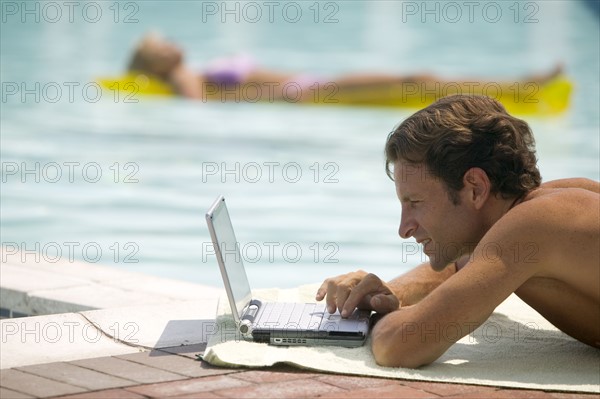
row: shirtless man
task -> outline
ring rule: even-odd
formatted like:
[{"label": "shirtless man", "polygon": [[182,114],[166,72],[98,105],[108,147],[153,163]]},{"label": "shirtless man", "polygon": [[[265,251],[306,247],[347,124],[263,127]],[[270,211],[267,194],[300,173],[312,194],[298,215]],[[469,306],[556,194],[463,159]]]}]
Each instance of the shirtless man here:
[{"label": "shirtless man", "polygon": [[[533,137],[526,122],[508,115],[500,103],[486,97],[470,96],[450,96],[442,99],[408,118],[388,136],[385,151],[388,176],[393,177],[401,207],[399,234],[402,238],[414,237],[429,258],[428,262],[387,283],[372,274],[359,271],[327,279],[317,292],[316,300],[326,299],[329,312],[338,309],[346,317],[356,307],[370,309],[385,315],[372,330],[372,350],[377,363],[384,366],[415,368],[433,362],[458,340],[483,323],[500,303],[513,292],[563,332],[591,346],[600,348],[600,184],[586,179],[565,179],[542,184],[536,161]],[[452,339],[436,338],[431,334],[421,333],[437,328],[442,331],[448,326],[459,326],[463,336]]]}]

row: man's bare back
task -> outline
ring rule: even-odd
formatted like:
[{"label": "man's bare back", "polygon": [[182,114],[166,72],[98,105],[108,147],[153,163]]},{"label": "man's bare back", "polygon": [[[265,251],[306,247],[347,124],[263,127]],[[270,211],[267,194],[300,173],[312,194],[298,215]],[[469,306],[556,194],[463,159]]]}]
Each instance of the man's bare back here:
[{"label": "man's bare back", "polygon": [[556,235],[554,231],[540,231],[538,236],[532,238],[538,247],[533,248],[539,261],[544,266],[514,292],[558,328],[577,339],[590,345],[600,347],[600,232],[600,185],[593,181],[581,179],[567,179],[546,183],[525,198],[524,204],[539,207],[561,233]]}]

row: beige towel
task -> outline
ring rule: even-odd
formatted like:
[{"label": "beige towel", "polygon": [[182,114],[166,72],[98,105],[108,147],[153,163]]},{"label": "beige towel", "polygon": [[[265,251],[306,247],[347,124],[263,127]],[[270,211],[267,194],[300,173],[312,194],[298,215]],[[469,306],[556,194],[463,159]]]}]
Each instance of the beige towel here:
[{"label": "beige towel", "polygon": [[[489,319],[471,334],[461,339],[434,363],[419,369],[388,368],[377,366],[370,350],[370,340],[361,348],[321,347],[278,347],[243,341],[237,334],[226,298],[220,301],[218,320],[222,326],[219,331],[210,337],[204,359],[214,365],[229,366],[261,367],[284,363],[303,368],[327,372],[391,378],[549,390],[591,392],[600,393],[600,351],[576,341],[558,330],[517,297],[513,295],[500,305]],[[266,300],[301,302],[313,302],[317,286],[313,285],[290,290],[262,290],[254,293],[256,297]],[[431,334],[456,334],[452,331],[432,331]]]}]

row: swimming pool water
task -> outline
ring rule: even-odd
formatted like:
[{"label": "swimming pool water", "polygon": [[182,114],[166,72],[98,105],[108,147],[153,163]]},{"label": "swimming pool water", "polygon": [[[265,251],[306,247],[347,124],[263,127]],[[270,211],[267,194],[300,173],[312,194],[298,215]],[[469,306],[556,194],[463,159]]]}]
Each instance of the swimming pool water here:
[{"label": "swimming pool water", "polygon": [[[392,182],[385,177],[382,152],[386,134],[412,111],[278,104],[207,103],[165,98],[130,103],[109,93],[94,93],[95,77],[120,74],[135,43],[146,31],[156,28],[182,45],[189,61],[199,66],[219,55],[243,52],[253,55],[261,64],[274,69],[309,72],[326,76],[355,72],[407,73],[432,72],[448,78],[473,76],[503,80],[549,69],[560,61],[576,86],[569,111],[560,116],[528,119],[537,138],[540,167],[544,180],[574,176],[599,179],[599,18],[582,2],[480,2],[469,21],[467,9],[458,2],[461,18],[442,2],[428,2],[431,12],[418,9],[423,2],[377,1],[273,2],[291,14],[274,14],[272,23],[262,2],[229,2],[233,14],[212,13],[222,2],[177,1],[173,2],[76,2],[72,23],[63,7],[61,20],[41,3],[23,14],[20,2],[3,2],[1,45],[2,102],[1,125],[2,188],[1,193],[1,244],[26,251],[27,260],[35,259],[34,251],[41,250],[40,260],[52,260],[56,253],[101,264],[217,286],[221,284],[204,219],[205,210],[219,194],[225,194],[253,287],[291,287],[361,267],[390,279],[425,259],[412,240],[402,240],[396,236],[400,213]],[[303,16],[294,22],[293,10],[301,9]],[[493,13],[498,5],[503,15],[497,21]],[[236,23],[234,13],[248,12]],[[251,7],[263,11],[258,18]]]}]

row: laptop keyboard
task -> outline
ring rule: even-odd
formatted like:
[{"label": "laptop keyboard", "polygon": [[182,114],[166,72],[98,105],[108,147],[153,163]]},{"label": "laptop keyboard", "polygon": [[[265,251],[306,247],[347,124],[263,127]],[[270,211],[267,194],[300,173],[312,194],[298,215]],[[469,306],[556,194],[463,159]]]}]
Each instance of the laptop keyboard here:
[{"label": "laptop keyboard", "polygon": [[324,303],[276,303],[267,303],[263,305],[265,307],[260,318],[256,324],[256,328],[275,329],[290,329],[313,330],[318,330],[324,315],[326,312]]}]

